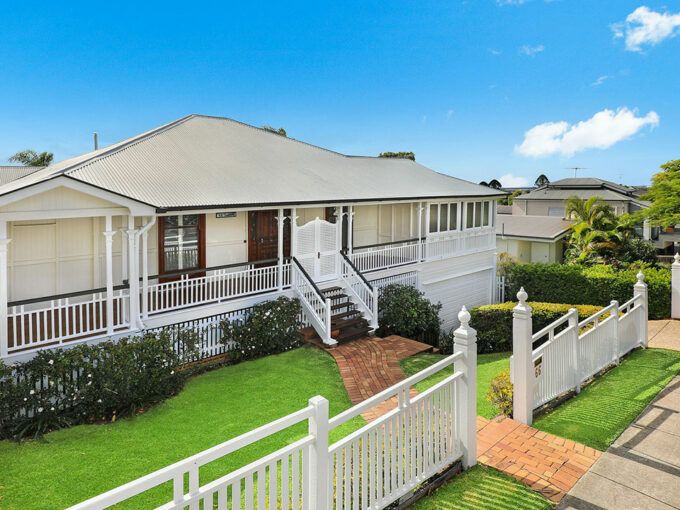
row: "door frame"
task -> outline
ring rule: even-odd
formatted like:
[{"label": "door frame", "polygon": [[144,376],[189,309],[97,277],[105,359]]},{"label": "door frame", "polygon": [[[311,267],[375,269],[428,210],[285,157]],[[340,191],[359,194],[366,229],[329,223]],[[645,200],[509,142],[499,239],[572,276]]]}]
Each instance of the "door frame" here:
[{"label": "door frame", "polygon": [[[249,263],[253,263],[263,259],[259,256],[253,257],[251,250],[256,240],[253,239],[254,228],[256,228],[257,222],[259,218],[264,218],[271,217],[272,227],[276,231],[277,247],[277,253],[278,255],[278,225],[276,219],[278,215],[278,209],[268,209],[266,210],[252,210],[247,212],[247,258]],[[283,236],[283,254],[284,258],[290,256],[291,252],[291,241],[292,235],[291,222],[286,220],[290,215],[290,209],[284,209],[283,219],[284,223]],[[268,265],[276,265],[275,261]],[[258,265],[259,268],[265,265]],[[276,254],[275,256],[270,258],[277,258]]]}]

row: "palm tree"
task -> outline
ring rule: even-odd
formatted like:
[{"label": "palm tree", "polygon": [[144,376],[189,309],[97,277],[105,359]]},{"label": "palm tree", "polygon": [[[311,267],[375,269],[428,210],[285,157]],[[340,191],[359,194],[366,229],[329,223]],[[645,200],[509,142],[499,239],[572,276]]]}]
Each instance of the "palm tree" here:
[{"label": "palm tree", "polygon": [[9,158],[8,159],[9,162],[17,162],[25,166],[48,166],[53,161],[53,153],[44,152],[39,154],[31,149],[18,152]]},{"label": "palm tree", "polygon": [[595,196],[585,201],[572,195],[567,201],[566,210],[566,218],[573,221],[566,256],[568,260],[578,263],[590,262],[599,259],[608,259],[615,254],[623,243],[628,231],[626,225],[622,226],[610,207],[605,203],[601,197]]}]

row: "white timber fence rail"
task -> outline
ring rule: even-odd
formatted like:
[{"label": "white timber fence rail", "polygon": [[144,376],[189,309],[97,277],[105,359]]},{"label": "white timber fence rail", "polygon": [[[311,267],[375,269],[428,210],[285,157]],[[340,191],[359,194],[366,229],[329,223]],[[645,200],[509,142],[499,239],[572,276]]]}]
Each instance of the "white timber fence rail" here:
[{"label": "white timber fence rail", "polygon": [[[174,277],[174,280],[149,284],[147,293],[142,293],[142,304],[143,316],[163,313],[198,305],[223,301],[240,297],[279,290],[278,265],[262,265],[277,262],[277,258],[260,262],[233,264],[208,268],[179,271],[151,277],[153,279]],[[290,261],[284,261],[282,267],[282,286],[286,287],[290,286]]]},{"label": "white timber fence rail", "polygon": [[359,305],[359,309],[365,313],[371,327],[375,330],[378,326],[378,290],[371,285],[347,256],[344,252],[341,252],[340,263],[340,276],[345,286],[350,292],[352,299]]},{"label": "white timber fence rail", "polygon": [[639,346],[647,348],[648,295],[643,273],[637,273],[638,280],[633,289],[633,298],[621,305],[616,301],[579,323],[577,309],[571,309],[565,315],[536,333],[532,333],[532,309],[526,302],[528,296],[522,287],[517,295],[519,303],[513,310],[513,354],[511,362],[513,389],[513,418],[530,426],[533,418],[533,410],[570,391],[579,392],[583,383],[609,365],[618,364],[622,356]]},{"label": "white timber fence rail", "polygon": [[[454,333],[454,354],[338,415],[329,419],[329,402],[321,396],[311,398],[307,407],[261,427],[74,506],[69,510],[96,510],[108,508],[145,493],[162,485],[166,486],[165,497],[160,490],[146,496],[148,502],[153,497],[165,499],[141,507],[169,510],[209,508],[237,510],[272,509],[293,510],[381,510],[420,485],[441,470],[460,460],[466,469],[476,464],[476,333],[469,325],[469,313],[463,308],[459,315],[461,326]],[[303,421],[308,423],[307,433],[300,439],[242,467],[204,482],[200,480],[201,467]],[[329,432],[362,413],[388,401],[395,407],[381,417],[329,446]],[[442,380],[416,397],[411,392],[411,386],[443,369],[452,372]]]},{"label": "white timber fence rail", "polygon": [[129,326],[129,294],[127,285],[114,286],[111,316],[107,316],[107,297],[105,288],[12,302],[8,303],[8,354],[46,346],[57,346],[74,339],[112,332]]},{"label": "white timber fence rail", "polygon": [[353,263],[362,272],[381,270],[404,265],[418,263],[420,258],[419,253],[419,246],[420,242],[417,238],[412,240],[355,247],[350,256]]},{"label": "white timber fence rail", "polygon": [[315,330],[324,343],[329,344],[333,344],[338,343],[331,336],[331,299],[324,296],[297,259],[293,257],[290,272],[292,286],[300,300],[305,317]]}]

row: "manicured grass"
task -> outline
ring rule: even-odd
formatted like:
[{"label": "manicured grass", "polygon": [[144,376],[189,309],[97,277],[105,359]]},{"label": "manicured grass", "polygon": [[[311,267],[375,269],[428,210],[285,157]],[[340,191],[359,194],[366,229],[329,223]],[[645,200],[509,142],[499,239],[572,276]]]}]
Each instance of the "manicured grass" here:
[{"label": "manicured grass", "polygon": [[552,509],[553,505],[540,494],[529,489],[525,485],[509,476],[494,469],[478,465],[459,475],[444,485],[432,494],[412,505],[410,509],[417,510],[470,509],[481,510],[485,509],[494,510],[531,510]]},{"label": "manicured grass", "polygon": [[[286,353],[219,369],[190,380],[179,395],[136,417],[102,425],[83,425],[50,433],[42,441],[27,441],[21,444],[5,441],[0,443],[0,507],[30,509],[63,508],[118,486],[305,407],[310,397],[320,394],[330,400],[330,414],[334,415],[351,406],[337,367],[331,356],[315,348],[304,347]],[[304,436],[308,427],[304,422],[201,468],[201,482],[212,480]],[[171,487],[168,484],[135,499],[125,508],[150,508],[172,499]],[[331,432],[332,442],[365,424],[360,417]]]},{"label": "manicured grass", "polygon": [[580,394],[535,420],[534,427],[552,434],[579,442],[600,450],[606,450],[623,431],[644,409],[648,404],[673,377],[680,372],[680,352],[657,349],[648,349],[634,351],[617,366],[584,388]]},{"label": "manicured grass", "polygon": [[[499,373],[509,368],[509,361],[510,353],[478,354],[477,379],[477,414],[490,419],[501,413],[486,401],[486,395],[490,387],[491,380]],[[424,353],[416,355],[399,361],[401,368],[408,377],[446,357],[445,355]],[[443,370],[418,383],[415,387],[418,391],[423,391],[451,374],[451,370]]]}]

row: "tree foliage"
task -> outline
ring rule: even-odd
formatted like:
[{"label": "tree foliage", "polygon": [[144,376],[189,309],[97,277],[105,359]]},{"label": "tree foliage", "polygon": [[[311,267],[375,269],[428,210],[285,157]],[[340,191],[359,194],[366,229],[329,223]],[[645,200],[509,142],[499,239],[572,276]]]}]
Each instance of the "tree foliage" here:
[{"label": "tree foliage", "polygon": [[523,190],[516,190],[511,194],[507,196],[500,199],[499,199],[498,203],[501,205],[512,205],[513,201],[513,199],[523,194]]},{"label": "tree foliage", "polygon": [[415,154],[412,152],[383,152],[385,153],[380,153],[378,157],[383,158],[394,158],[409,159],[415,162]]},{"label": "tree foliage", "polygon": [[647,194],[640,198],[653,202],[649,208],[641,212],[642,215],[650,219],[656,225],[667,227],[671,227],[680,223],[680,159],[671,161],[659,166],[663,170],[652,177],[652,184]]},{"label": "tree foliage", "polygon": [[53,160],[53,153],[43,152],[39,154],[35,151],[28,149],[29,150],[20,151],[16,153],[7,160],[10,162],[16,162],[26,166],[48,166]]},{"label": "tree foliage", "polygon": [[261,127],[263,129],[270,132],[286,137],[287,137],[287,132],[282,126],[277,129],[273,127],[268,125],[265,125]]}]

